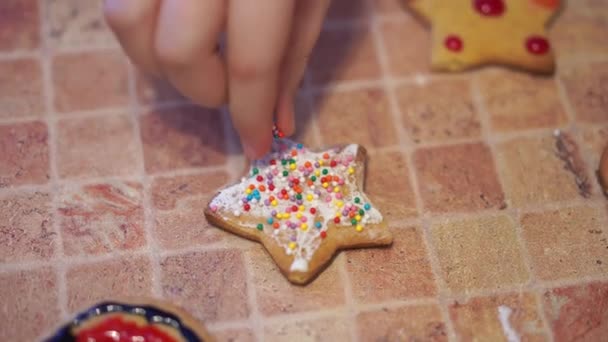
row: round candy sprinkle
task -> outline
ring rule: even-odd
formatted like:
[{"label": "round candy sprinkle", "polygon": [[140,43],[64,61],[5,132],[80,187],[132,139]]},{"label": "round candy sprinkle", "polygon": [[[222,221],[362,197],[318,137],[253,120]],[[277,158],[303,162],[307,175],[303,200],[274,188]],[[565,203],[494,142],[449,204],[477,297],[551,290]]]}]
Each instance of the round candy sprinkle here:
[{"label": "round candy sprinkle", "polygon": [[340,222],[340,218],[339,217],[335,217],[334,219],[334,223],[339,224]]},{"label": "round candy sprinkle", "polygon": [[324,238],[322,239],[326,238],[327,234],[326,231],[322,231],[320,234],[321,238]]},{"label": "round candy sprinkle", "polygon": [[354,227],[357,223],[357,220],[354,218],[352,220],[351,218],[351,223]]},{"label": "round candy sprinkle", "polygon": [[284,177],[287,177],[289,173],[287,172],[289,171],[283,171],[282,174]]},{"label": "round candy sprinkle", "polygon": [[292,242],[290,243],[289,244],[289,248],[292,250],[296,248],[297,244],[293,242]]},{"label": "round candy sprinkle", "polygon": [[310,208],[310,213],[314,215],[316,212],[316,208],[312,207],[314,208]]},{"label": "round candy sprinkle", "polygon": [[273,219],[272,217],[267,219],[268,224],[272,224],[274,220]]},{"label": "round candy sprinkle", "polygon": [[315,227],[319,229],[322,227],[322,223],[318,221],[315,223]]},{"label": "round candy sprinkle", "polygon": [[329,169],[323,169],[322,173],[323,175],[327,175],[329,171],[327,170]]},{"label": "round candy sprinkle", "polygon": [[248,203],[244,205],[244,209],[245,211],[249,211],[251,208],[251,207]]},{"label": "round candy sprinkle", "polygon": [[262,231],[264,227],[263,224],[262,225],[261,223],[257,225],[257,229],[261,231]]},{"label": "round candy sprinkle", "polygon": [[257,175],[259,172],[258,168],[253,168],[252,171],[253,175]]},{"label": "round candy sprinkle", "polygon": [[359,232],[360,232],[364,229],[363,228],[361,225],[357,225],[356,227],[356,231]]},{"label": "round candy sprinkle", "polygon": [[365,212],[363,209],[359,209],[358,214],[359,212],[359,215],[363,216]]},{"label": "round candy sprinkle", "polygon": [[370,210],[371,209],[371,205],[368,203],[367,202],[364,206],[365,211],[366,210]]},{"label": "round candy sprinkle", "polygon": [[360,198],[359,197],[355,197],[354,200],[354,202],[358,204],[359,202],[360,204]]}]

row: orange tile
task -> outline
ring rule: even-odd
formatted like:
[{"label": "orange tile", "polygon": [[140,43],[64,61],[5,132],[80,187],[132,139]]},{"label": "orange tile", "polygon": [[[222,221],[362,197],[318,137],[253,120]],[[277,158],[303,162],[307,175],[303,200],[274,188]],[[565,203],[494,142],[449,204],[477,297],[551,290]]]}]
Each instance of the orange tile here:
[{"label": "orange tile", "polygon": [[435,81],[422,86],[414,85],[408,85],[397,88],[396,94],[401,111],[403,124],[414,142],[419,143],[439,142],[462,138],[476,138],[480,136],[481,126],[476,112],[473,106],[469,81],[460,80]]},{"label": "orange tile", "polygon": [[54,105],[57,112],[62,113],[74,111],[94,110],[112,107],[127,107],[129,100],[129,95],[127,78],[127,65],[126,58],[118,51],[99,51],[97,52],[87,52],[56,55],[52,62],[52,70],[54,90]]},{"label": "orange tile", "polygon": [[216,191],[227,183],[229,176],[225,171],[187,176],[165,177],[155,179],[152,186],[152,198],[155,209],[155,217],[154,233],[156,241],[164,249],[175,249],[207,244],[220,241],[226,235],[208,223],[201,211],[207,204]]},{"label": "orange tile", "polygon": [[358,315],[357,319],[360,341],[448,341],[447,334],[447,329],[439,308],[435,305],[429,305],[427,306],[417,306],[393,308],[383,308],[383,310],[363,312]]},{"label": "orange tile", "polygon": [[[497,216],[486,216],[461,220],[451,219],[434,222],[431,228],[432,241],[440,264],[440,273],[448,289],[453,293],[467,292],[471,290],[484,289],[500,289],[526,283],[529,277],[521,253],[521,247],[517,238],[515,224],[509,217],[502,215]],[[496,265],[501,265],[499,270]]]},{"label": "orange tile", "polygon": [[500,208],[504,206],[504,195],[496,174],[494,162],[489,149],[485,144],[479,143],[437,147],[420,149],[415,152],[414,160],[418,176],[418,184],[425,208],[433,212],[466,211],[472,211],[481,209]]},{"label": "orange tile", "polygon": [[319,127],[324,145],[359,143],[368,148],[394,145],[398,143],[393,121],[391,116],[387,97],[384,91],[379,89],[369,89],[346,92],[324,93],[318,95],[315,100],[319,121]]},{"label": "orange tile", "polygon": [[341,20],[339,21],[350,20],[361,20],[367,18],[370,14],[370,0],[332,0],[330,4],[326,17],[328,21]]},{"label": "orange tile", "polygon": [[261,248],[253,248],[248,253],[250,265],[253,272],[253,285],[256,289],[258,307],[262,315],[271,316],[289,313],[329,309],[344,305],[345,300],[343,286],[336,263],[333,263],[325,270],[311,283],[305,287],[293,285],[284,277],[268,254]]},{"label": "orange tile", "polygon": [[568,287],[556,288],[548,291],[543,295],[545,312],[556,342],[569,341],[603,341],[608,334],[608,283],[593,282],[595,283],[584,284]]},{"label": "orange tile", "polygon": [[212,331],[211,333],[215,339],[219,342],[252,342],[256,341],[253,333],[248,329],[231,329],[227,330],[217,331]]},{"label": "orange tile", "polygon": [[581,65],[574,67],[566,68],[562,73],[561,78],[564,84],[568,97],[573,108],[578,121],[591,123],[608,122],[608,102],[605,97],[608,90],[607,82],[605,81],[608,76],[608,62],[597,62],[587,65]]},{"label": "orange tile", "polygon": [[565,59],[575,56],[583,56],[593,54],[600,54],[608,52],[608,21],[600,15],[587,15],[581,11],[567,11],[556,18],[555,22],[551,25],[550,34],[550,38],[558,59]]},{"label": "orange tile", "polygon": [[83,310],[102,301],[118,299],[128,297],[149,297],[152,293],[152,266],[148,257],[140,256],[130,256],[124,258],[108,260],[100,262],[76,265],[68,268],[66,274],[68,309],[71,313]]},{"label": "orange tile", "polygon": [[573,199],[578,196],[578,190],[575,181],[575,177],[564,168],[564,164],[556,155],[555,139],[551,136],[547,135],[531,138],[518,138],[503,143],[498,146],[497,153],[501,172],[508,200],[514,207],[524,207],[528,205]]},{"label": "orange tile", "polygon": [[0,298],[3,308],[0,312],[0,319],[2,323],[2,329],[0,329],[0,341],[34,341],[58,324],[60,316],[58,297],[57,277],[54,270],[47,268],[31,271],[25,271],[0,273]]},{"label": "orange tile", "polygon": [[0,244],[0,262],[20,262],[32,260],[44,260],[54,256],[57,234],[53,229],[53,222],[51,206],[51,195],[43,192],[35,192],[33,193],[24,193],[17,195],[7,195],[0,197]]},{"label": "orange tile", "polygon": [[224,321],[243,319],[249,315],[249,308],[247,302],[247,284],[242,252],[235,250],[217,250],[191,253],[166,257],[160,261],[161,273],[161,284],[164,297],[174,302],[190,312],[203,322]]},{"label": "orange tile", "polygon": [[142,185],[134,183],[116,181],[111,183],[102,183],[79,186],[78,185],[64,186],[61,190],[59,197],[58,211],[60,218],[60,224],[65,254],[69,256],[76,255],[96,255],[110,253],[114,251],[134,250],[143,247],[146,243],[143,221],[142,194]]},{"label": "orange tile", "polygon": [[42,184],[48,182],[50,177],[49,172],[49,162],[48,133],[46,125],[41,122],[29,122],[10,125],[0,125],[0,188],[17,185],[28,184]]},{"label": "orange tile", "polygon": [[140,126],[143,143],[146,171],[153,173],[182,168],[223,165],[226,160],[226,145],[223,122],[219,112],[192,106],[181,107],[154,111],[141,117]]},{"label": "orange tile", "polygon": [[283,323],[277,323],[266,326],[264,330],[265,337],[263,340],[268,342],[293,341],[347,341],[351,340],[349,333],[350,320],[339,316],[334,316],[330,317],[313,320],[301,320]]},{"label": "orange tile", "polygon": [[46,15],[48,22],[48,36],[50,44],[54,47],[80,47],[90,45],[117,45],[116,40],[107,25],[103,17],[102,2],[95,0],[50,0],[45,2],[46,6]]},{"label": "orange tile", "polygon": [[372,37],[369,28],[334,28],[322,31],[313,51],[308,66],[310,73],[312,82],[316,85],[320,85],[332,82],[350,81],[357,80],[379,80],[381,74]]},{"label": "orange tile", "polygon": [[39,117],[43,116],[45,112],[42,85],[42,78],[40,64],[38,60],[32,59],[18,59],[20,60],[4,61],[0,62],[0,106],[2,109],[0,112],[0,119],[20,118],[29,117]]},{"label": "orange tile", "polygon": [[187,102],[187,99],[180,95],[180,94],[167,80],[163,80],[140,72],[136,72],[136,88],[137,98],[140,104],[146,105],[181,102]]},{"label": "orange tile", "polygon": [[524,341],[548,341],[543,325],[540,314],[537,309],[537,301],[533,294],[527,293],[472,298],[462,303],[457,301],[448,308],[456,333],[460,340],[467,341],[507,341],[513,334]]},{"label": "orange tile", "polygon": [[594,124],[590,125],[579,126],[581,137],[581,146],[586,152],[589,159],[592,171],[598,167],[603,150],[608,146],[608,124],[598,125],[600,124]]},{"label": "orange tile", "polygon": [[389,70],[392,75],[399,76],[412,76],[416,74],[425,74],[430,73],[431,47],[431,41],[430,30],[426,29],[422,24],[407,15],[406,20],[394,21],[387,21],[381,24],[381,32],[383,37],[389,65]]},{"label": "orange tile", "polygon": [[39,4],[37,0],[4,0],[0,5],[0,51],[32,50],[38,48],[40,43]]},{"label": "orange tile", "polygon": [[558,95],[556,81],[552,78],[524,74],[517,72],[498,69],[480,73],[479,86],[486,108],[489,113],[493,131],[501,132],[549,127],[558,127],[567,123],[567,118]]},{"label": "orange tile", "polygon": [[366,249],[347,251],[347,270],[351,279],[353,294],[357,301],[366,303],[380,302],[398,299],[425,297],[431,297],[436,295],[436,287],[427,252],[421,232],[418,228],[410,227],[406,228],[391,228],[395,240],[390,248],[380,249]]},{"label": "orange tile", "polygon": [[58,172],[60,177],[67,178],[76,178],[135,175],[138,171],[136,140],[132,123],[127,115],[105,115],[96,117],[67,119],[57,121],[57,136]]},{"label": "orange tile", "polygon": [[605,213],[602,209],[589,207],[574,207],[560,210],[537,213],[524,214],[521,219],[523,234],[532,262],[533,270],[536,276],[544,280],[552,280],[564,278],[576,278],[601,274],[608,274],[608,233],[605,229],[608,225],[608,221]]},{"label": "orange tile", "polygon": [[408,170],[408,166],[405,155],[399,152],[376,152],[370,153],[367,165],[367,172],[365,182],[365,191],[370,197],[373,203],[381,212],[387,221],[414,217],[417,216],[417,211],[415,198]]}]

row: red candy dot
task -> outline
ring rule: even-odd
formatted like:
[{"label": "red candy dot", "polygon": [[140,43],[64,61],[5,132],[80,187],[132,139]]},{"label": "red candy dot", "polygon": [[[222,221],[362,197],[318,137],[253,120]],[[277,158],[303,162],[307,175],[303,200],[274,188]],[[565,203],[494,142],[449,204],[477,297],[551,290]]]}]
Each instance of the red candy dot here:
[{"label": "red candy dot", "polygon": [[544,38],[539,36],[530,36],[526,41],[526,47],[529,52],[533,54],[539,55],[546,54],[549,50],[550,49],[550,45],[548,41]]},{"label": "red candy dot", "polygon": [[454,52],[459,52],[461,51],[463,47],[463,43],[461,38],[455,35],[450,35],[448,36],[447,36],[444,42],[446,48]]},{"label": "red candy dot", "polygon": [[260,175],[259,174],[256,178],[256,179],[258,182],[262,182],[263,181],[263,177]]},{"label": "red candy dot", "polygon": [[503,14],[505,10],[504,0],[474,0],[474,6],[478,12],[485,16],[499,16]]},{"label": "red candy dot", "polygon": [[268,187],[268,188],[270,191],[274,191],[275,187],[273,184],[270,184]]},{"label": "red candy dot", "polygon": [[281,192],[281,194],[286,195],[287,194],[287,190],[286,189],[282,189]]},{"label": "red candy dot", "polygon": [[322,231],[320,234],[321,238],[324,238],[322,239],[326,238],[327,234],[326,231]]},{"label": "red candy dot", "polygon": [[293,212],[297,212],[298,211],[298,207],[295,205],[294,204],[291,208]]},{"label": "red candy dot", "polygon": [[272,159],[271,161],[270,159],[270,165],[276,165],[276,160]]},{"label": "red candy dot", "polygon": [[278,229],[280,225],[279,224],[278,222],[274,222],[273,224],[273,228]]},{"label": "red candy dot", "polygon": [[314,215],[316,213],[316,209],[314,208],[310,208],[310,213]]},{"label": "red candy dot", "polygon": [[340,224],[340,218],[339,217],[335,217],[334,219],[334,223],[338,224],[339,222]]},{"label": "red candy dot", "polygon": [[251,207],[250,206],[249,204],[245,204],[244,206],[244,210],[247,211],[249,211]]},{"label": "red candy dot", "polygon": [[335,167],[337,164],[338,163],[334,160],[333,159],[330,163],[331,168],[332,167]]}]

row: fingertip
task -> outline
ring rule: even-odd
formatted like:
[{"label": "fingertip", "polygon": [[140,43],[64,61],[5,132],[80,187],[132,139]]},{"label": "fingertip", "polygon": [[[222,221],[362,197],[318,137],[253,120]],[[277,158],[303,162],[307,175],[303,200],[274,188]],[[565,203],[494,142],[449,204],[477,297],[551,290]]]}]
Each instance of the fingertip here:
[{"label": "fingertip", "polygon": [[279,101],[277,112],[277,125],[280,130],[287,136],[292,136],[295,132],[295,111],[294,102],[292,98],[283,96]]}]

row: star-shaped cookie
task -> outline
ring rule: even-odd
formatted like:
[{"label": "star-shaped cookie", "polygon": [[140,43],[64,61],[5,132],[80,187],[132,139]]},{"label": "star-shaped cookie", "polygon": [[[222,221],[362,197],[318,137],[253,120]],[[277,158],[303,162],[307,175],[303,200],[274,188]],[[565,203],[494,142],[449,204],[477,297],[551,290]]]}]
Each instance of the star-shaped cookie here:
[{"label": "star-shaped cookie", "polygon": [[501,64],[541,73],[552,73],[556,64],[546,30],[546,25],[557,12],[560,6],[560,0],[409,0],[408,6],[432,26],[432,69],[440,71],[459,71],[486,64]]},{"label": "star-shaped cookie", "polygon": [[383,217],[363,191],[366,154],[365,148],[354,144],[315,152],[287,139],[276,138],[273,143],[273,151],[266,157],[253,163],[247,175],[240,182],[221,191],[211,200],[204,213],[209,222],[223,229],[252,240],[260,242],[274,260],[283,274],[293,283],[304,284],[309,282],[327,266],[336,252],[340,249],[391,245],[392,236]]}]

